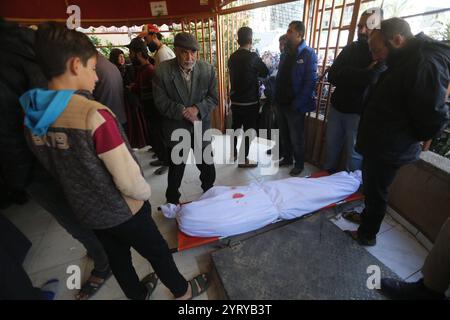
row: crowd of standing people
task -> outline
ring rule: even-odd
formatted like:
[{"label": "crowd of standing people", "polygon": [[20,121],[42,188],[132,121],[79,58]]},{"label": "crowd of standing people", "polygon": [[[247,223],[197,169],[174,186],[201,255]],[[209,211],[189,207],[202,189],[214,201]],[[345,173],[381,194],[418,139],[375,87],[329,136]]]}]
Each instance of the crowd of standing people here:
[{"label": "crowd of standing people", "polygon": [[[188,281],[180,274],[167,245],[151,216],[151,191],[133,149],[151,145],[156,158],[149,164],[158,168],[156,174],[167,173],[167,203],[180,204],[180,188],[189,152],[177,149],[176,130],[183,129],[190,134],[189,146],[193,149],[200,147],[201,152],[194,155],[204,193],[213,186],[216,178],[215,165],[203,158],[213,158],[211,141],[195,141],[195,124],[201,123],[202,133],[211,128],[211,116],[218,103],[217,79],[214,66],[198,58],[199,44],[194,35],[182,31],[174,37],[174,51],[163,43],[163,36],[156,25],[144,25],[142,32],[127,45],[131,64],[127,64],[123,50],[113,49],[109,58],[100,55],[86,35],[53,22],[43,24],[35,31],[0,20],[0,32],[10,64],[1,69],[2,138],[0,148],[11,147],[11,153],[2,156],[2,178],[11,189],[24,191],[51,214],[70,234],[84,245],[95,263],[91,275],[78,294],[77,299],[90,299],[113,273],[127,297],[131,299],[149,299],[159,280],[179,299],[191,299],[208,289],[209,279],[204,273]],[[446,102],[449,86],[450,48],[421,34],[414,36],[405,20],[394,18],[382,21],[376,29],[369,29],[367,21],[374,12],[366,11],[361,15],[358,25],[358,39],[344,48],[329,69],[328,80],[335,88],[332,94],[326,136],[326,159],[324,168],[331,173],[339,171],[342,153],[347,171],[362,169],[365,208],[359,219],[359,229],[347,233],[362,246],[374,246],[387,206],[388,189],[400,167],[418,159],[422,142],[432,139],[448,124],[449,114]],[[290,176],[300,176],[305,166],[305,117],[317,107],[318,57],[305,40],[305,24],[293,20],[280,40],[280,65],[269,70],[257,53],[252,51],[253,33],[250,27],[241,27],[237,34],[239,49],[228,58],[232,129],[256,132],[259,125],[261,82],[265,84],[264,94],[270,102],[269,108],[275,120],[272,126],[280,129],[279,166],[291,166]],[[449,221],[447,221],[424,267],[424,279],[412,285],[390,279],[384,280],[384,290],[394,296],[442,298],[444,286],[450,283]],[[0,246],[1,261],[8,261],[9,276],[0,269],[0,297],[36,299],[47,298],[49,290],[34,288],[21,265],[23,254],[13,260],[9,250]],[[245,135],[239,151],[234,135],[232,157],[240,168],[254,168],[259,164],[248,159],[251,141],[256,134]],[[147,259],[155,270],[140,281],[131,262],[131,247]],[[174,153],[179,154],[183,161],[174,161]],[[24,240],[22,248],[29,246]]]}]

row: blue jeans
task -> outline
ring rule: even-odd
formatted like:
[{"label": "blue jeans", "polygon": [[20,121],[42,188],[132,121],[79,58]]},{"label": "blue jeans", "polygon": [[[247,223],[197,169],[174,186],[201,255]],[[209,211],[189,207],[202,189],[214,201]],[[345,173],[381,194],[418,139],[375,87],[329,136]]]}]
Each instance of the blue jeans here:
[{"label": "blue jeans", "polygon": [[331,106],[330,107],[327,124],[326,141],[326,160],[324,166],[324,170],[337,171],[341,153],[343,147],[345,156],[345,169],[348,171],[361,170],[362,164],[362,156],[354,150],[354,145],[355,146],[360,116],[354,113],[342,113]]},{"label": "blue jeans", "polygon": [[292,161],[292,158],[294,158],[296,168],[300,169],[304,169],[305,147],[304,134],[305,114],[298,111],[291,105],[283,105],[277,106],[278,110],[277,115],[279,115],[278,122],[280,133],[281,156],[287,161]]}]

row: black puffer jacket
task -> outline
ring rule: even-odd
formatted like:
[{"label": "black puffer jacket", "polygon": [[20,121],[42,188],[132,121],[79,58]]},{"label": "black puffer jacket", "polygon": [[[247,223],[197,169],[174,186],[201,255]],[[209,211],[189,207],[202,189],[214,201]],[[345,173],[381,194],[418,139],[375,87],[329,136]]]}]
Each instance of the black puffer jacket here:
[{"label": "black puffer jacket", "polygon": [[10,189],[21,190],[29,183],[35,160],[25,141],[23,132],[23,116],[18,98],[26,91],[31,88],[45,86],[46,81],[39,67],[34,60],[34,52],[33,48],[34,32],[28,28],[23,28],[0,19],[0,115],[0,170],[5,182]]},{"label": "black puffer jacket", "polygon": [[387,62],[388,70],[381,75],[379,80],[369,94],[361,119],[356,146],[357,150],[365,156],[373,157],[399,165],[417,160],[421,150],[419,142],[434,138],[449,122],[449,110],[446,104],[447,90],[450,78],[450,49],[448,45],[437,42],[421,33],[409,42],[407,46],[391,56]]},{"label": "black puffer jacket", "polygon": [[335,60],[330,69],[328,75],[328,81],[336,87],[331,98],[331,103],[335,109],[343,113],[355,113],[360,114],[362,110],[363,100],[367,89],[378,77],[380,73],[386,69],[384,64],[379,64],[370,70],[368,67],[372,61],[371,55],[367,41],[358,40],[345,47]]},{"label": "black puffer jacket", "polygon": [[245,49],[240,48],[230,56],[228,63],[230,74],[231,90],[230,95],[231,101],[237,103],[251,103],[259,101],[259,88],[258,77],[265,78],[268,74],[268,69],[259,56],[255,53]]}]

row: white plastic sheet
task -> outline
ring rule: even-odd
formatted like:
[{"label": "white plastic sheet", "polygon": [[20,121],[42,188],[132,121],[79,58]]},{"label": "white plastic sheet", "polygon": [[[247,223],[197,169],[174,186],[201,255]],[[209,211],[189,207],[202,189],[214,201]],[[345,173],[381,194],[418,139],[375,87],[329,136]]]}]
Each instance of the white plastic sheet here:
[{"label": "white plastic sheet", "polygon": [[360,170],[352,173],[340,172],[333,175],[319,178],[293,178],[257,183],[253,183],[248,186],[234,187],[228,187],[220,186],[211,188],[197,200],[181,206],[176,206],[172,204],[161,206],[161,210],[166,217],[177,219],[180,230],[188,235],[202,237],[229,236],[247,232],[261,228],[280,219],[287,220],[296,218],[320,209],[330,204],[341,201],[358,190],[362,180]]}]

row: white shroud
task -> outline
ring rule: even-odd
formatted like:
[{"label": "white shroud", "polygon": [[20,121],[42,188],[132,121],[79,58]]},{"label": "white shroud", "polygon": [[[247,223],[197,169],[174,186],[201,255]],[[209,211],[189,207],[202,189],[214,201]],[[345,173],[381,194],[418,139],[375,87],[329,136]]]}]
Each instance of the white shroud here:
[{"label": "white shroud", "polygon": [[318,210],[328,205],[342,200],[357,191],[362,181],[361,176],[361,171],[356,171],[351,173],[341,172],[329,176],[317,178],[290,178],[272,181],[251,183],[249,186],[231,187],[220,186],[211,188],[197,200],[181,206],[170,204],[161,206],[162,213],[168,218],[176,218],[181,231],[188,235],[202,237],[229,236],[247,232],[261,228],[280,219],[285,220],[293,219]]}]

